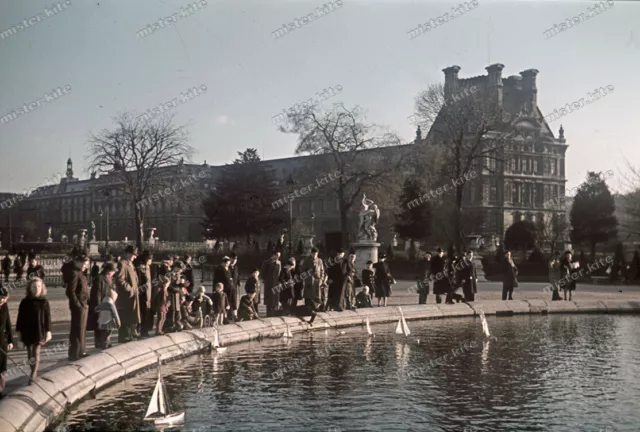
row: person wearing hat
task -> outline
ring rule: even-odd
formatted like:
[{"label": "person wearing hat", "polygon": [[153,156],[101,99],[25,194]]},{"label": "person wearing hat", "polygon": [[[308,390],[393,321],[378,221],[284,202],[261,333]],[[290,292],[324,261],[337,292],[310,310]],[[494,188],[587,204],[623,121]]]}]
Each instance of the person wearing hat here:
[{"label": "person wearing hat", "polygon": [[450,280],[445,269],[446,269],[446,261],[444,257],[444,252],[442,248],[438,247],[435,255],[431,260],[431,270],[430,275],[433,282],[433,293],[436,297],[436,303],[441,303],[442,301],[441,295],[447,295],[451,290]]},{"label": "person wearing hat", "polygon": [[319,252],[318,248],[314,247],[311,250],[311,256],[303,261],[304,273],[310,276],[304,279],[304,295],[305,305],[317,311],[323,310],[326,304],[326,288],[324,284],[325,274],[324,264],[318,256]]},{"label": "person wearing hat", "polygon": [[139,289],[138,277],[133,262],[137,256],[137,249],[130,245],[125,250],[124,256],[118,263],[118,269],[116,275],[116,291],[118,295],[116,302],[117,311],[121,321],[121,326],[118,332],[118,339],[119,343],[125,343],[133,340],[136,335],[137,327],[140,322]]},{"label": "person wearing hat", "polygon": [[109,339],[110,331],[101,330],[98,326],[98,318],[99,314],[96,310],[97,306],[101,304],[111,291],[115,289],[114,282],[114,276],[117,270],[116,265],[112,262],[107,262],[103,265],[102,270],[96,279],[96,283],[92,284],[90,291],[87,330],[94,330],[94,347],[103,349],[107,348],[110,343]]},{"label": "person wearing hat", "polygon": [[430,252],[426,252],[423,259],[419,261],[418,265],[417,278],[417,282],[419,297],[419,304],[426,304],[429,291],[429,286],[431,279],[431,260],[432,256]]},{"label": "person wearing hat", "polygon": [[279,283],[279,277],[282,266],[280,259],[280,252],[274,250],[271,257],[262,263],[261,271],[264,287],[264,302],[267,312],[267,317],[273,316],[278,309],[278,296],[275,290]]},{"label": "person wearing hat", "polygon": [[69,361],[74,361],[87,356],[85,350],[87,321],[88,315],[88,308],[89,292],[87,280],[84,271],[89,267],[89,258],[84,254],[80,252],[73,260],[74,269],[70,276],[69,282],[66,289],[66,294],[69,300],[69,306],[71,314],[71,319],[70,340],[68,352]]},{"label": "person wearing hat", "polygon": [[36,256],[30,257],[29,265],[27,269],[27,281],[35,277],[39,278],[44,280],[45,276],[44,268],[38,262]]},{"label": "person wearing hat", "polygon": [[355,281],[357,277],[357,273],[355,264],[356,256],[355,251],[351,249],[349,257],[345,264],[346,269],[345,270],[346,275],[344,288],[346,309],[351,310],[356,310],[355,299],[356,295],[355,290]]},{"label": "person wearing hat", "polygon": [[153,328],[153,309],[151,308],[152,296],[152,289],[151,266],[153,257],[149,251],[145,250],[134,262],[138,279],[141,322],[138,329],[142,338],[149,337],[149,333]]},{"label": "person wearing hat", "polygon": [[343,249],[338,249],[332,263],[327,270],[327,274],[329,281],[327,309],[338,311],[343,311],[345,281],[347,273],[347,266],[344,260],[345,253]]},{"label": "person wearing hat", "polygon": [[6,383],[7,360],[8,352],[13,349],[13,341],[12,328],[9,311],[7,303],[9,296],[9,291],[4,287],[0,286],[0,399],[4,398],[4,393],[3,393]]},{"label": "person wearing hat", "polygon": [[229,255],[231,262],[230,260],[229,270],[231,274],[232,280],[233,283],[235,287],[239,287],[240,285],[240,280],[237,253],[233,252]]},{"label": "person wearing hat", "polygon": [[378,306],[387,306],[387,300],[391,293],[391,284],[393,280],[387,263],[385,254],[381,252],[378,262],[374,264],[376,289],[376,296],[378,299]]},{"label": "person wearing hat", "polygon": [[280,284],[279,291],[279,300],[283,310],[286,313],[290,313],[293,305],[293,299],[295,298],[294,289],[295,281],[296,283],[295,272],[296,262],[294,257],[290,257],[282,269],[279,280]]},{"label": "person wearing hat", "polygon": [[220,265],[215,270],[213,284],[215,287],[217,283],[222,283],[223,287],[223,291],[226,295],[230,307],[227,313],[227,320],[231,323],[237,315],[237,289],[233,282],[233,278],[230,269],[231,260],[228,256],[224,256]]}]

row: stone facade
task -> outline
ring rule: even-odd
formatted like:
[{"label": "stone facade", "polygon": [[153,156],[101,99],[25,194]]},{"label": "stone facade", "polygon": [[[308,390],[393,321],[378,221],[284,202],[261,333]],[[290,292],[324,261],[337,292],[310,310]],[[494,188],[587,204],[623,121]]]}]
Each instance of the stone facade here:
[{"label": "stone facade", "polygon": [[[503,148],[503,154],[497,159],[487,157],[480,174],[466,187],[463,202],[464,209],[469,212],[476,211],[482,216],[478,222],[477,233],[484,237],[485,242],[503,238],[508,227],[513,223],[520,220],[549,224],[554,217],[564,218],[566,213],[563,199],[565,192],[565,155],[568,147],[562,126],[559,127],[558,137],[555,136],[537,103],[537,69],[531,69],[520,72],[519,76],[502,77],[503,64],[494,64],[487,67],[487,75],[464,79],[458,77],[459,65],[444,69],[445,79],[445,97],[451,96],[464,97],[482,87],[497,97],[498,104],[514,135]],[[429,135],[421,141],[428,145]]]}]

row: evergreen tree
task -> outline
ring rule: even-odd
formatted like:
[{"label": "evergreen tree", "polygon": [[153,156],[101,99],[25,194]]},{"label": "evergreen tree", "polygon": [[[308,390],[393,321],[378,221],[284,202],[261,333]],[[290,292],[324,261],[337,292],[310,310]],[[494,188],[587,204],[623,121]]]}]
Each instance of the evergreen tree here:
[{"label": "evergreen tree", "polygon": [[277,189],[273,177],[263,164],[259,162],[248,162],[228,165],[223,168],[222,174],[210,196],[202,203],[205,215],[204,225],[208,233],[212,238],[227,237],[248,237],[252,235],[261,235],[284,222],[284,207],[273,206],[281,197]]},{"label": "evergreen tree", "polygon": [[427,194],[426,188],[417,177],[410,177],[405,180],[399,200],[399,210],[396,214],[395,230],[401,238],[415,240],[426,240],[429,236],[431,232],[432,216],[431,206],[429,202],[422,202],[422,198]]},{"label": "evergreen tree", "polygon": [[234,160],[233,164],[240,164],[254,162],[260,162],[261,160],[258,153],[257,149],[253,148],[248,148],[243,152],[237,152],[238,158]]},{"label": "evergreen tree", "polygon": [[528,221],[517,221],[506,230],[504,242],[507,249],[514,250],[528,250],[534,247],[537,235],[537,230],[535,225]]},{"label": "evergreen tree", "polygon": [[572,228],[570,236],[572,244],[589,244],[591,251],[591,261],[595,260],[596,244],[616,238],[618,221],[614,215],[615,207],[614,199],[600,173],[588,172],[586,181],[580,185],[574,199],[570,214],[570,219]]}]

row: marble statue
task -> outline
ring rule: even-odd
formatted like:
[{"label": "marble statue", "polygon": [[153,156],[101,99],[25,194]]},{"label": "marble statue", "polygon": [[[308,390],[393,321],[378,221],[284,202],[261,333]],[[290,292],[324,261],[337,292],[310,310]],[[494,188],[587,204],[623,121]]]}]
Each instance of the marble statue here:
[{"label": "marble statue", "polygon": [[94,242],[96,241],[96,234],[95,236],[96,227],[94,221],[91,221],[91,241]]},{"label": "marble statue", "polygon": [[376,241],[378,235],[375,227],[379,219],[380,213],[378,206],[371,200],[366,198],[366,194],[363,194],[362,207],[359,213],[360,220],[359,229],[357,237],[358,240],[363,240]]}]

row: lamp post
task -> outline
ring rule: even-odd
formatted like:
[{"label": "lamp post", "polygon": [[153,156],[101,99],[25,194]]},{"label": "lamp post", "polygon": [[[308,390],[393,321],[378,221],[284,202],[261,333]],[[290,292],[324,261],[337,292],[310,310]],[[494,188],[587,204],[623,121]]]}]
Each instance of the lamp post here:
[{"label": "lamp post", "polygon": [[101,241],[104,237],[103,236],[103,211],[101,206],[99,210],[100,224],[100,239]]},{"label": "lamp post", "polygon": [[104,200],[106,203],[106,229],[105,250],[105,254],[109,254],[109,204],[107,201],[110,196],[110,194],[109,189],[105,189],[104,192]]},{"label": "lamp post", "polygon": [[311,234],[315,236],[315,213],[312,213],[311,216],[312,226],[312,230]]},{"label": "lamp post", "polygon": [[293,255],[292,254],[292,234],[293,236],[292,227],[292,201],[293,203],[292,195],[294,190],[295,182],[291,173],[287,181],[286,181],[289,191],[289,243],[288,241],[289,256]]}]

